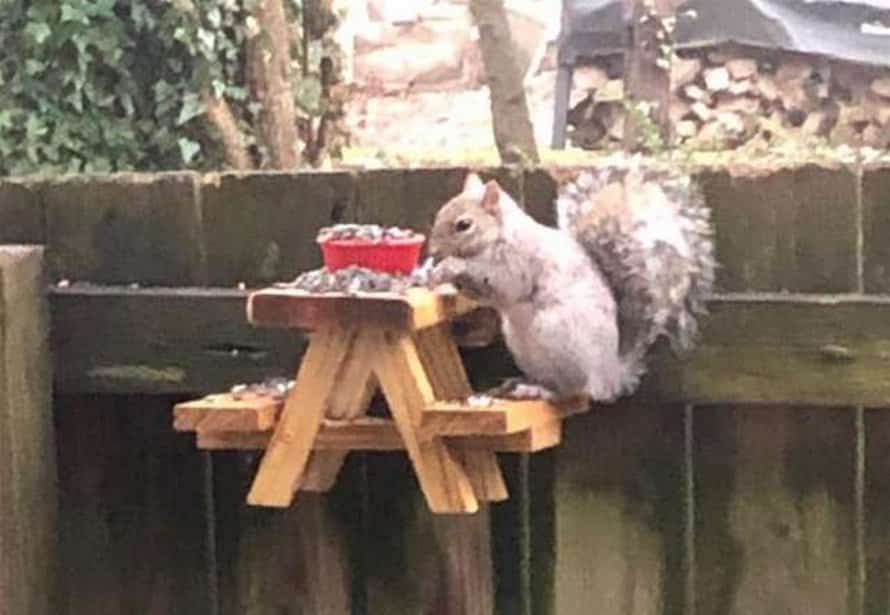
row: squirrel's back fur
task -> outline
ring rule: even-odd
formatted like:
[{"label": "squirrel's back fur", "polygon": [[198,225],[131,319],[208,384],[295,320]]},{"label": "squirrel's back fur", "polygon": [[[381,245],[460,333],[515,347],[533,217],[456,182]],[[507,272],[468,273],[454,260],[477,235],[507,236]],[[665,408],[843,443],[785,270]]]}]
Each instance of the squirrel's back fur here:
[{"label": "squirrel's back fur", "polygon": [[705,300],[712,290],[715,265],[710,217],[700,193],[689,177],[653,167],[645,168],[632,161],[626,168],[572,170],[560,173],[556,207],[559,227],[571,235],[582,245],[605,276],[616,300],[621,353],[627,362],[639,362],[641,372],[644,355],[659,336],[666,335],[676,353],[686,352],[693,344],[698,333],[697,320],[705,311]]}]

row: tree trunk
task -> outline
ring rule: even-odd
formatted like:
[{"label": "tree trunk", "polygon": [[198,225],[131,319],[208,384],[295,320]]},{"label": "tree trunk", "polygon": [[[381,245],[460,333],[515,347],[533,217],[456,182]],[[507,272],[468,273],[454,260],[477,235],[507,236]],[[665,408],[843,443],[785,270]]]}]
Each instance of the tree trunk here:
[{"label": "tree trunk", "polygon": [[[670,143],[669,107],[670,103],[670,30],[666,28],[663,19],[668,16],[671,6],[667,0],[625,0],[625,5],[632,15],[630,38],[626,55],[625,80],[625,101],[630,106],[625,124],[624,147],[626,151],[652,150],[655,135],[647,133],[656,132],[664,146]],[[641,103],[645,105],[643,109],[639,107]]]},{"label": "tree trunk", "polygon": [[267,166],[278,169],[296,168],[300,163],[299,142],[296,109],[292,92],[290,39],[288,18],[282,0],[257,0],[254,10],[254,16],[258,23],[261,33],[250,42],[248,53],[251,76],[251,87],[255,98],[262,106],[258,128],[261,142],[266,147]]},{"label": "tree trunk", "polygon": [[535,163],[539,160],[523,84],[523,76],[517,61],[503,0],[470,0],[469,6],[479,33],[479,39],[490,97],[495,140],[503,163],[512,163],[526,161]]},{"label": "tree trunk", "polygon": [[206,117],[209,124],[219,133],[223,146],[225,160],[228,166],[237,170],[247,170],[252,169],[254,165],[245,143],[244,137],[229,106],[224,98],[218,98],[206,90],[201,96],[206,110]]}]

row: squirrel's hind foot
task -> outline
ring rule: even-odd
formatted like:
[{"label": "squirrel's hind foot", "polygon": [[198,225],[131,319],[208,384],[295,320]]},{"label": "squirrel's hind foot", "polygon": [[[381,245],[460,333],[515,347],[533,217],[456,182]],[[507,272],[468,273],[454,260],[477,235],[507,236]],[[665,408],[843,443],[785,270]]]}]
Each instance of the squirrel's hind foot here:
[{"label": "squirrel's hind foot", "polygon": [[540,385],[524,381],[518,378],[511,378],[506,380],[499,386],[494,388],[487,392],[488,396],[504,399],[519,401],[541,400],[542,401],[558,401],[558,396],[554,392]]}]

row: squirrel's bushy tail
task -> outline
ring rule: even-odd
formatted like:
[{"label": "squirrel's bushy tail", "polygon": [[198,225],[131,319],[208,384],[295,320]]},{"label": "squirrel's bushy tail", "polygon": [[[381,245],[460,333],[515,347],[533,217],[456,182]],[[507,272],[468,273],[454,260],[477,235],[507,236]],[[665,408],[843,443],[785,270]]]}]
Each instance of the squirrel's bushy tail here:
[{"label": "squirrel's bushy tail", "polygon": [[639,159],[629,159],[627,166],[555,172],[559,185],[557,207],[558,224],[584,247],[604,274],[614,294],[618,310],[621,355],[627,369],[628,388],[633,388],[645,370],[645,354],[660,335],[667,336],[675,352],[682,353],[691,348],[698,334],[698,319],[705,311],[705,299],[712,291],[715,265],[710,214],[700,193],[689,177],[652,166],[644,168]]}]

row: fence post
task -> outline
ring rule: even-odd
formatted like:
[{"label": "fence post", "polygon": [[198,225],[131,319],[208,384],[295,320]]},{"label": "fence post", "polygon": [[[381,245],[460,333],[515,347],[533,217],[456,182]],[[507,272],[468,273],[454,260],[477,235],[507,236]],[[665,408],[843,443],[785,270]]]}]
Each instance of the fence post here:
[{"label": "fence post", "polygon": [[28,246],[1,246],[0,251],[0,614],[50,615],[56,612],[55,596],[57,551],[56,546],[57,493],[56,486],[56,459],[51,402],[52,398],[48,336],[48,310],[43,279],[43,248]]}]

